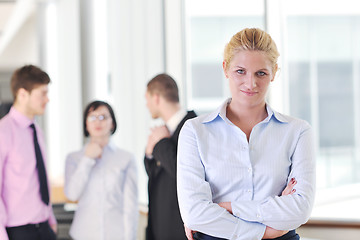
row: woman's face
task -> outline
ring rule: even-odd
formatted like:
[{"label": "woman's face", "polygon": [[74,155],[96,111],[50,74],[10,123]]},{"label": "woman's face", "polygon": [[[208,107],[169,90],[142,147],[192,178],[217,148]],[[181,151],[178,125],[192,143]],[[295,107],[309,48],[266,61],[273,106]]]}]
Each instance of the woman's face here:
[{"label": "woman's face", "polygon": [[265,99],[268,87],[271,81],[273,81],[274,77],[273,69],[271,64],[264,52],[258,51],[243,50],[236,53],[227,67],[225,62],[223,62],[223,67],[225,75],[229,80],[230,91],[232,96],[232,101],[238,102],[242,104],[245,104],[251,107],[265,103]]},{"label": "woman's face", "polygon": [[99,106],[96,110],[92,111],[89,112],[86,121],[87,131],[89,132],[89,136],[92,137],[103,137],[110,136],[113,128],[113,122],[111,116],[107,107],[103,106]]}]

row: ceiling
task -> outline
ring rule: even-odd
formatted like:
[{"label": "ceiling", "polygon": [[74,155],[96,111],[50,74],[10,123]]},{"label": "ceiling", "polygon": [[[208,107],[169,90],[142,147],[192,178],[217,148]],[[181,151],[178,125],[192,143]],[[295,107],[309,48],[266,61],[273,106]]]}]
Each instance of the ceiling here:
[{"label": "ceiling", "polygon": [[1,40],[1,35],[7,22],[10,17],[15,6],[15,0],[12,1],[8,0],[0,0],[0,42]]},{"label": "ceiling", "polygon": [[36,17],[34,14],[34,10],[36,6],[37,0],[0,0],[0,72],[12,71],[19,66],[24,64],[31,63],[36,64],[38,61],[38,50],[37,48],[38,44],[36,30]]}]

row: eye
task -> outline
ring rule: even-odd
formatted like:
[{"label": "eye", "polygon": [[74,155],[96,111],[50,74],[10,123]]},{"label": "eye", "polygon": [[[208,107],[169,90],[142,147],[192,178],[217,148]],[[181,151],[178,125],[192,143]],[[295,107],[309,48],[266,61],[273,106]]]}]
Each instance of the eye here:
[{"label": "eye", "polygon": [[262,71],[260,71],[256,73],[256,75],[262,77],[262,76],[266,76],[268,74]]},{"label": "eye", "polygon": [[91,122],[95,121],[97,117],[94,115],[89,115],[87,118],[87,120]]},{"label": "eye", "polygon": [[246,71],[242,69],[238,69],[236,72],[240,74],[244,74],[245,72]]},{"label": "eye", "polygon": [[105,116],[103,115],[99,115],[98,118],[101,122],[102,121],[105,119]]}]

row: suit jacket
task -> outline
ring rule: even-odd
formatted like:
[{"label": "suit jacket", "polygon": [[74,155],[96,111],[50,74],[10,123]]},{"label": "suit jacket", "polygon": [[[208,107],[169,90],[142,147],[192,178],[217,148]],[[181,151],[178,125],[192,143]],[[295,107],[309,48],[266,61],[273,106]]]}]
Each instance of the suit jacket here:
[{"label": "suit jacket", "polygon": [[149,178],[148,186],[149,202],[148,225],[146,231],[146,240],[186,240],[186,237],[182,220],[180,214],[177,197],[176,176],[177,154],[178,138],[181,129],[186,120],[196,117],[195,111],[189,111],[179,124],[171,137],[162,139],[156,144],[153,150],[153,159],[150,159],[145,156],[144,162],[146,171]]}]

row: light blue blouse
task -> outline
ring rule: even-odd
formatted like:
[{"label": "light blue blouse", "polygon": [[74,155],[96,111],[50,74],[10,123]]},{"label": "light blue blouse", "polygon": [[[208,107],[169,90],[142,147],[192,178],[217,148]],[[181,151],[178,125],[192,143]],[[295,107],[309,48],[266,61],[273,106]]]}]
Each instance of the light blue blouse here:
[{"label": "light blue blouse", "polygon": [[[226,117],[226,108],[231,99],[229,99],[214,112],[187,121],[182,129],[179,137],[177,175],[177,185],[180,210],[184,222],[190,229],[211,235],[228,239],[262,239],[266,226],[281,230],[295,229],[308,220],[313,206],[315,191],[315,162],[312,132],[310,126],[307,122],[275,112],[267,105],[268,117],[254,127],[248,141],[246,135]],[[281,193],[291,178],[295,178],[297,182],[295,194],[280,197]],[[233,215],[216,204],[221,202],[232,202]]]}]

